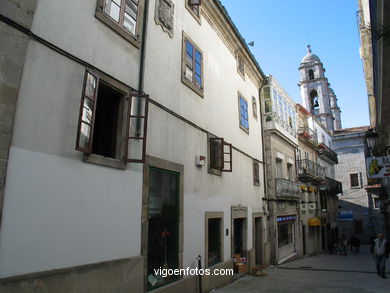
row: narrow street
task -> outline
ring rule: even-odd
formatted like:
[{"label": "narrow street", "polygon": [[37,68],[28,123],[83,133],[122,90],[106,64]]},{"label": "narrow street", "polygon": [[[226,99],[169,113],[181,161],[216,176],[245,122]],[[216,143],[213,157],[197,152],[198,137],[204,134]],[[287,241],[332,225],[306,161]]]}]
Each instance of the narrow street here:
[{"label": "narrow street", "polygon": [[[312,257],[308,257],[275,267],[270,267],[266,270],[267,276],[261,277],[256,277],[245,275],[231,284],[222,288],[217,289],[215,293],[252,292],[309,292],[313,293],[320,292],[341,292],[345,293],[354,292],[385,292],[389,292],[390,284],[390,279],[384,279],[380,278],[376,275],[373,261],[370,255],[368,246],[362,246],[362,251],[358,254],[348,251],[348,256],[323,254]],[[388,276],[390,271],[387,267]]]}]

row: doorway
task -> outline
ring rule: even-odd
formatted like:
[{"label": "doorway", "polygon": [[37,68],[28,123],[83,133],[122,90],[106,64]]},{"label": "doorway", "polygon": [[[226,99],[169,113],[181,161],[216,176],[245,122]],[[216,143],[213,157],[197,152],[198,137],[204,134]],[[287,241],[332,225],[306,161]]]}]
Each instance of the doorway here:
[{"label": "doorway", "polygon": [[257,217],[255,218],[254,219],[254,239],[255,257],[255,261],[256,265],[260,265],[263,264],[263,237],[262,232],[263,226],[262,219],[261,217]]},{"label": "doorway", "polygon": [[177,276],[170,276],[165,278],[158,274],[154,271],[160,268],[167,269],[179,269],[179,224],[179,174],[175,172],[170,171],[153,167],[150,167],[149,175],[150,181],[149,189],[148,222],[147,253],[147,289],[150,290],[164,285],[177,279]]},{"label": "doorway", "polygon": [[233,254],[240,254],[242,258],[246,256],[246,218],[235,218],[233,221]]}]

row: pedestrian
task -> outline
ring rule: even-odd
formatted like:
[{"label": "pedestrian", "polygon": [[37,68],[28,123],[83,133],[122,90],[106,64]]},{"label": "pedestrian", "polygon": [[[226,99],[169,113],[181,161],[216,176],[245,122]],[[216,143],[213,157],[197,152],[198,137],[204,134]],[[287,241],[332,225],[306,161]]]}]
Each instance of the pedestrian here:
[{"label": "pedestrian", "polygon": [[334,246],[335,248],[334,241],[331,237],[328,242],[328,254],[331,255],[334,251]]},{"label": "pedestrian", "polygon": [[347,248],[349,243],[349,239],[346,237],[347,236],[343,234],[342,239],[342,249],[344,256],[347,256]]},{"label": "pedestrian", "polygon": [[355,239],[355,247],[356,253],[359,253],[360,249],[360,247],[361,243],[359,238],[357,236]]},{"label": "pedestrian", "polygon": [[353,234],[349,239],[350,249],[352,252],[355,245],[355,236]]},{"label": "pedestrian", "polygon": [[378,276],[383,277],[381,278],[386,278],[385,273],[385,268],[386,258],[388,258],[388,245],[383,233],[379,233],[378,236],[373,242],[371,246],[371,252],[373,255],[375,262],[377,272]]}]

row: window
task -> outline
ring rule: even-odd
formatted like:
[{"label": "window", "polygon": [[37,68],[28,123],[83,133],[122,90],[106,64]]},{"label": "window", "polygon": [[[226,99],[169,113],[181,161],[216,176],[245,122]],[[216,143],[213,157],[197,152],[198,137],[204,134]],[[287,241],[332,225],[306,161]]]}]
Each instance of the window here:
[{"label": "window", "polygon": [[319,114],[319,99],[318,94],[316,90],[312,90],[310,93],[310,110],[313,115]]},{"label": "window", "polygon": [[380,207],[380,202],[379,198],[375,198],[374,196],[373,201],[373,205],[374,209],[379,209]]},{"label": "window", "polygon": [[359,173],[352,173],[354,174],[350,174],[350,184],[351,188],[361,187],[360,182]]},{"label": "window", "polygon": [[209,173],[217,175],[221,175],[221,172],[232,172],[232,145],[224,141],[223,138],[209,137]]},{"label": "window", "polygon": [[309,70],[309,77],[310,79],[314,79],[315,77],[314,70],[310,69],[312,70]]},{"label": "window", "polygon": [[293,170],[292,166],[294,166],[290,163],[287,163],[287,171],[288,179],[289,181],[293,181]]},{"label": "window", "polygon": [[187,10],[189,11],[196,20],[200,25],[201,4],[201,1],[197,0],[199,1],[189,0],[185,0]]},{"label": "window", "polygon": [[293,222],[287,222],[285,223],[278,223],[278,246],[279,248],[287,245],[293,243]]},{"label": "window", "polygon": [[257,110],[257,102],[255,97],[252,97],[252,105],[253,117],[257,120],[258,113]]},{"label": "window", "polygon": [[145,155],[146,137],[148,106],[148,96],[131,93],[129,88],[110,78],[103,74],[99,74],[87,69],[85,74],[84,85],[80,107],[77,138],[76,145],[76,150],[80,151],[86,154],[86,161],[116,167],[123,168],[127,162],[143,162]]},{"label": "window", "polygon": [[276,159],[276,178],[283,178],[282,165],[282,163],[283,161],[279,159]]},{"label": "window", "polygon": [[183,38],[183,48],[182,71],[182,81],[197,93],[203,97],[203,61],[202,52],[188,37],[184,35]]},{"label": "window", "polygon": [[259,186],[260,184],[260,180],[259,167],[259,163],[257,161],[253,161],[253,182],[255,186]]},{"label": "window", "polygon": [[206,215],[207,233],[206,237],[207,241],[207,266],[211,266],[221,262],[222,258],[223,250],[222,251],[223,243],[223,234],[222,221],[223,213],[219,212],[207,212]]},{"label": "window", "polygon": [[354,226],[355,234],[359,234],[363,233],[363,227],[362,220],[354,220]]},{"label": "window", "polygon": [[240,55],[237,55],[237,70],[240,75],[244,78],[245,78],[245,65],[244,61]]},{"label": "window", "polygon": [[320,202],[321,210],[322,212],[326,212],[327,210],[327,200],[326,193],[324,191],[320,191]]},{"label": "window", "polygon": [[249,132],[248,112],[248,104],[246,100],[240,96],[239,97],[239,112],[240,124],[240,128],[247,132]]},{"label": "window", "polygon": [[131,41],[138,40],[134,44],[139,45],[139,34],[138,36],[139,28],[139,19],[142,19],[143,16],[141,15],[139,7],[142,7],[141,2],[144,0],[98,0],[96,11],[96,17],[97,17],[110,27],[117,32],[123,37]]}]

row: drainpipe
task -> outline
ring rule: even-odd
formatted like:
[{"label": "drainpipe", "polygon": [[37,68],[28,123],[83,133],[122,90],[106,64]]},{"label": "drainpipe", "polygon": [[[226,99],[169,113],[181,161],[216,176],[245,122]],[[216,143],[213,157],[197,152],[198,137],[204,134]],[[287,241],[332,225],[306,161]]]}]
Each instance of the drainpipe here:
[{"label": "drainpipe", "polygon": [[[144,15],[143,19],[142,36],[140,52],[140,58],[139,77],[138,92],[142,94],[144,93],[144,82],[145,60],[145,52],[146,48],[147,32],[148,21],[149,7],[149,0],[145,0],[144,5]],[[139,136],[141,135],[142,129],[141,119],[137,119],[136,126],[136,135]],[[140,114],[142,110],[141,108],[142,104],[139,100],[137,106],[137,110],[136,115],[140,115]]]},{"label": "drainpipe", "polygon": [[[262,83],[259,89],[259,95],[260,99],[259,104],[260,109],[261,125],[262,144],[263,170],[264,191],[264,197],[267,201],[268,199],[267,192],[266,170],[266,165],[265,160],[266,162],[265,153],[264,126],[265,120],[262,118],[264,117],[263,112],[262,96],[261,93],[263,86],[268,83],[268,77],[266,77]],[[268,207],[268,201],[267,202],[267,209]]]},{"label": "drainpipe", "polygon": [[145,0],[144,5],[145,5],[144,10],[143,26],[142,31],[142,36],[140,58],[139,78],[138,91],[143,94],[144,80],[144,74],[145,58],[145,54],[147,35],[148,18],[149,10],[149,0]]}]

